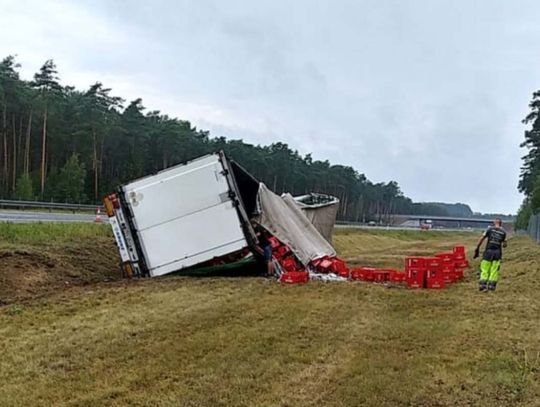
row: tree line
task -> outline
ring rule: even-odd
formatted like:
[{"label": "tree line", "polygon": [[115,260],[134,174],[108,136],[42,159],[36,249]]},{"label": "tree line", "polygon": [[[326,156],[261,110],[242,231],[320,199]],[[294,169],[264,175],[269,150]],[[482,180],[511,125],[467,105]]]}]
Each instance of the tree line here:
[{"label": "tree line", "polygon": [[415,203],[403,194],[396,182],[374,183],[350,166],[332,164],[328,161],[314,160],[310,154],[302,155],[284,143],[278,142],[265,146],[248,144],[242,140],[229,140],[222,137],[211,137],[209,132],[198,129],[189,122],[144,107],[141,98],[127,103],[122,98],[113,95],[111,89],[97,82],[84,91],[61,85],[56,65],[52,60],[46,61],[30,81],[21,79],[19,73],[20,66],[12,55],[0,61],[0,108],[1,122],[0,145],[0,197],[7,198],[82,203],[96,203],[120,184],[211,152],[222,150],[277,193],[289,192],[295,195],[318,192],[335,195],[340,199],[339,218],[348,220],[388,222],[394,214],[449,215],[448,207],[435,203]]},{"label": "tree line", "polygon": [[523,165],[522,166],[518,186],[518,190],[525,195],[523,202],[518,212],[516,219],[516,229],[526,229],[531,215],[540,213],[540,90],[533,93],[531,102],[529,103],[530,113],[521,121],[526,125],[531,126],[524,133],[524,140],[520,146],[527,149],[526,153],[522,158]]}]

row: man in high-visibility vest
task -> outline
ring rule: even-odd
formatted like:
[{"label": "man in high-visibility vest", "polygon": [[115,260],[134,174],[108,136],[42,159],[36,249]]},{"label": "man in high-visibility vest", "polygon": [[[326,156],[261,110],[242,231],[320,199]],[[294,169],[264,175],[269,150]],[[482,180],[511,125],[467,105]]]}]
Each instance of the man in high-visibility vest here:
[{"label": "man in high-visibility vest", "polygon": [[474,258],[479,257],[480,246],[482,245],[483,241],[487,239],[486,247],[484,251],[480,267],[479,291],[483,292],[495,290],[499,279],[499,275],[502,257],[502,248],[507,246],[506,237],[507,236],[506,232],[502,226],[502,222],[500,218],[494,220],[494,225],[489,227],[483,234],[478,243],[475,251]]}]

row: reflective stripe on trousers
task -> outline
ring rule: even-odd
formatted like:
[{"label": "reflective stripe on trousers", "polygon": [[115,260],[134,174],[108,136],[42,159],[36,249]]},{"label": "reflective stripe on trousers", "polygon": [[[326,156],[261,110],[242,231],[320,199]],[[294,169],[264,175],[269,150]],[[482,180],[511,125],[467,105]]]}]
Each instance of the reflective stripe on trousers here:
[{"label": "reflective stripe on trousers", "polygon": [[482,288],[487,286],[491,286],[495,287],[497,282],[499,278],[499,273],[501,262],[501,260],[496,260],[490,261],[486,260],[482,260],[480,264],[481,273],[480,276],[480,287]]}]

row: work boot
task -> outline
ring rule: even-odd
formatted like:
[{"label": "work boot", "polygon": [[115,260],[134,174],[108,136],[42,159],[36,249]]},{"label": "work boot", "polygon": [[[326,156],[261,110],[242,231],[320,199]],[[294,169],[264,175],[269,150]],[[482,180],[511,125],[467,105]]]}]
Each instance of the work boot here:
[{"label": "work boot", "polygon": [[488,289],[490,291],[495,291],[496,289],[497,282],[490,281],[492,282],[488,282],[487,290]]},{"label": "work boot", "polygon": [[486,292],[488,289],[487,282],[483,280],[480,280],[479,283],[479,291],[482,292]]}]

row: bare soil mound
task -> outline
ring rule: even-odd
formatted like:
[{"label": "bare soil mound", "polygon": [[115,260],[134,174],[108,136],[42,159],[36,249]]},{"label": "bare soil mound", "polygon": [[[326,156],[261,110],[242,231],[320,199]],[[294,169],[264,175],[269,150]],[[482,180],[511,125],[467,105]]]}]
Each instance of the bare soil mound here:
[{"label": "bare soil mound", "polygon": [[116,247],[112,238],[105,236],[104,237],[82,238],[78,240],[60,244],[59,243],[34,245],[12,245],[0,247],[0,304],[8,303],[19,300],[43,295],[62,288],[98,282],[116,280],[122,277],[118,266],[119,260]]}]

